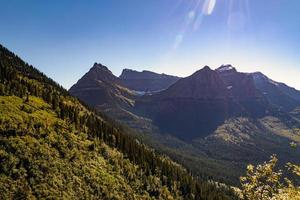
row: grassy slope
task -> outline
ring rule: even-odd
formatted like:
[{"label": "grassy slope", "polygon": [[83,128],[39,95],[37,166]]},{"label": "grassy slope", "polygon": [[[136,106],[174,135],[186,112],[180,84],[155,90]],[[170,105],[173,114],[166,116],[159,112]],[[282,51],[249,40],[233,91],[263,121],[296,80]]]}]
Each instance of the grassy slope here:
[{"label": "grassy slope", "polygon": [[3,170],[0,177],[0,195],[2,199],[14,198],[18,195],[29,195],[26,197],[46,198],[66,198],[71,199],[100,197],[110,199],[114,198],[123,199],[134,199],[149,198],[149,195],[141,188],[140,179],[132,180],[128,174],[130,171],[133,175],[138,171],[138,167],[133,165],[119,152],[95,140],[89,140],[86,133],[78,132],[73,125],[58,118],[56,114],[52,111],[50,106],[41,99],[31,96],[29,103],[24,103],[24,100],[15,96],[0,96],[0,131],[17,130],[17,131],[6,136],[2,134],[0,137],[0,152],[1,170]]},{"label": "grassy slope", "polygon": [[293,130],[294,127],[289,127],[278,118],[269,116],[258,120],[254,120],[247,118],[239,118],[227,120],[224,124],[217,129],[214,134],[204,139],[195,140],[193,145],[207,154],[211,157],[223,162],[225,166],[229,166],[232,168],[228,171],[222,171],[225,176],[231,175],[237,183],[238,177],[245,173],[246,165],[250,163],[257,164],[269,159],[272,154],[277,154],[282,164],[290,161],[297,162],[299,161],[296,159],[300,157],[300,153],[299,149],[292,149],[289,144],[293,141],[300,144],[300,135],[296,134]]},{"label": "grassy slope", "polygon": [[300,135],[295,133],[293,129],[300,125],[298,124],[289,125],[279,118],[269,116],[261,119],[255,120],[244,118],[229,119],[222,125],[211,135],[205,138],[199,138],[191,142],[185,142],[168,135],[154,134],[140,134],[140,139],[156,149],[168,155],[173,159],[182,164],[189,169],[196,175],[207,177],[212,177],[216,180],[233,185],[239,185],[239,177],[245,173],[246,167],[249,163],[257,164],[269,159],[272,154],[278,154],[279,160],[283,163],[292,161],[297,163],[300,156],[300,149],[295,150],[290,148],[290,142],[294,142],[300,145]]}]

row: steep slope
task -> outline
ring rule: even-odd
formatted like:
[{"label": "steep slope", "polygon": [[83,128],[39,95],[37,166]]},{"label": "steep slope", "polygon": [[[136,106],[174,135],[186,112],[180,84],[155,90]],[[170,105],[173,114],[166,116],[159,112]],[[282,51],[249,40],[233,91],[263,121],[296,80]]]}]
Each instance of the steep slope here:
[{"label": "steep slope", "polygon": [[141,130],[148,130],[151,125],[150,124],[149,120],[137,116],[130,111],[134,107],[135,100],[140,94],[125,87],[120,79],[114,75],[112,73],[108,68],[100,64],[95,63],[91,69],[75,84],[69,89],[70,94],[71,94],[87,104],[88,105],[93,108],[104,113],[111,118],[124,122],[128,125],[133,128],[137,128]]},{"label": "steep slope", "polygon": [[136,113],[153,119],[153,123],[159,127],[162,132],[168,133],[185,140],[206,136],[211,133],[228,118],[238,116],[261,117],[267,112],[267,104],[259,93],[255,88],[253,82],[242,74],[237,73],[235,81],[231,81],[224,76],[206,66],[189,77],[181,79],[166,90],[154,95],[144,97],[136,101],[135,105]]},{"label": "steep slope", "polygon": [[277,82],[270,79],[266,76],[260,72],[251,73],[251,74],[254,80],[256,86],[264,95],[268,100],[268,101],[282,110],[286,111],[290,111],[294,109],[296,107],[300,105],[300,92],[295,89],[288,86],[286,84]]},{"label": "steep slope", "polygon": [[0,148],[0,199],[39,199],[43,198],[66,199],[194,199],[230,199],[235,198],[227,187],[218,185],[212,182],[200,181],[190,176],[186,170],[166,157],[159,155],[125,132],[123,128],[106,119],[104,115],[98,115],[84,106],[76,99],[72,97],[62,88],[33,67],[28,65],[6,49],[0,46]]},{"label": "steep slope", "polygon": [[[13,96],[0,96],[0,108],[1,114],[0,119],[1,123],[0,130],[1,134],[0,139],[0,144],[1,176],[0,181],[1,199],[30,198],[52,198],[75,199],[86,197],[92,199],[99,198],[108,199],[112,199],[116,198],[121,199],[127,198],[132,199],[146,199],[151,196],[138,190],[143,190],[143,186],[137,183],[143,177],[136,172],[136,166],[132,163],[128,162],[121,153],[99,141],[87,139],[85,132],[78,132],[73,125],[69,125],[66,121],[59,118],[50,105],[41,99],[30,95],[28,103],[21,98]],[[126,174],[132,170],[131,178]]]},{"label": "steep slope", "polygon": [[106,67],[100,64],[95,63],[93,67],[74,85],[70,88],[69,92],[73,95],[84,101],[89,105],[95,107],[95,106],[106,107],[110,106],[111,107],[128,107],[132,106],[133,101],[132,99],[134,95],[131,91],[123,87],[118,77],[114,76],[110,70]]},{"label": "steep slope", "polygon": [[266,114],[266,111],[269,106],[267,99],[263,95],[256,87],[255,83],[252,76],[246,73],[242,73],[237,71],[233,66],[229,65],[223,65],[216,70],[216,71],[225,84],[227,89],[230,91],[231,95],[235,101],[239,102],[252,117],[260,117]]},{"label": "steep slope", "polygon": [[235,68],[230,65],[223,65],[217,69],[216,70],[216,71],[219,75],[225,84],[226,86],[231,92],[234,97],[239,99],[256,98],[262,98],[262,96],[260,92],[255,88],[255,85],[252,76],[245,73],[238,72]]},{"label": "steep slope", "polygon": [[119,78],[120,78],[124,86],[125,86],[130,89],[137,91],[150,92],[160,91],[166,89],[180,79],[180,77],[173,76],[164,74],[159,74],[149,71],[145,71],[139,72],[134,70],[128,69],[124,69],[121,74]]},{"label": "steep slope", "polygon": [[161,132],[169,133],[183,139],[190,139],[208,134],[216,127],[223,122],[227,114],[228,108],[230,105],[228,94],[224,84],[215,72],[206,67],[196,72],[189,77],[180,80],[166,90],[154,95],[144,97],[136,101],[135,107],[137,114],[153,119],[153,123],[160,128]]},{"label": "steep slope", "polygon": [[190,76],[186,78],[180,80],[175,84],[165,91],[158,95],[157,94],[158,98],[191,98],[212,99],[210,98],[224,99],[228,98],[228,93],[223,82],[216,73],[207,66],[206,65],[203,69],[199,70]]},{"label": "steep slope", "polygon": [[298,158],[300,155],[300,150],[295,150],[290,148],[290,142],[293,141],[299,144],[300,140],[300,136],[293,130],[293,125],[300,125],[295,122],[293,124],[285,123],[285,121],[278,117],[271,116],[267,116],[259,119],[243,118],[245,117],[234,118],[227,120],[213,133],[209,136],[205,138],[200,138],[193,141],[193,145],[215,158],[219,160],[225,160],[235,164],[234,169],[237,172],[244,168],[246,163],[259,163],[264,161],[270,157],[270,155],[274,154],[278,155],[281,159],[282,164],[293,161],[294,162],[299,162]]}]

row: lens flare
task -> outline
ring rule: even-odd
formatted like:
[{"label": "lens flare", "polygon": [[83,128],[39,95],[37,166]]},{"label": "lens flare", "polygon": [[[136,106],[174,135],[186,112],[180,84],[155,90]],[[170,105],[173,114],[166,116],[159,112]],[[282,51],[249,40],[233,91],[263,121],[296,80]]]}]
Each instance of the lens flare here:
[{"label": "lens flare", "polygon": [[196,14],[194,10],[191,10],[188,14],[187,16],[189,20],[193,20],[195,18]]},{"label": "lens flare", "polygon": [[[189,10],[186,14],[186,19],[181,30],[178,34],[176,34],[173,47],[174,51],[183,42],[185,35],[185,33],[191,29],[193,31],[197,31],[202,23],[206,15],[207,16],[212,15],[216,6],[217,0],[194,0],[196,1],[191,1],[191,5]],[[180,0],[180,4],[185,3],[187,3],[181,0]]]},{"label": "lens flare", "polygon": [[216,0],[205,0],[205,2],[204,2],[202,11],[204,15],[211,15],[213,12],[216,4]]},{"label": "lens flare", "polygon": [[177,36],[176,36],[173,48],[176,49],[181,43],[183,39],[183,34],[179,34],[181,33],[177,34]]}]

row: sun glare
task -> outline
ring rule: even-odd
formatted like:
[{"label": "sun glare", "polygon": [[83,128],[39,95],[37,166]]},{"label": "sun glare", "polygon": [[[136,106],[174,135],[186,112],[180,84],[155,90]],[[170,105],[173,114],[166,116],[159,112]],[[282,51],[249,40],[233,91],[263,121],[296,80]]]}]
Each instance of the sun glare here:
[{"label": "sun glare", "polygon": [[216,4],[216,0],[205,0],[205,3],[204,3],[202,11],[204,15],[211,15],[214,10]]},{"label": "sun glare", "polygon": [[208,16],[212,14],[213,13],[216,6],[217,0],[198,0],[193,2],[193,4],[191,8],[186,15],[186,19],[184,26],[183,26],[181,31],[176,35],[173,47],[175,49],[179,47],[179,46],[182,42],[185,34],[191,26],[193,31],[197,31],[199,28],[203,20],[204,16]]}]

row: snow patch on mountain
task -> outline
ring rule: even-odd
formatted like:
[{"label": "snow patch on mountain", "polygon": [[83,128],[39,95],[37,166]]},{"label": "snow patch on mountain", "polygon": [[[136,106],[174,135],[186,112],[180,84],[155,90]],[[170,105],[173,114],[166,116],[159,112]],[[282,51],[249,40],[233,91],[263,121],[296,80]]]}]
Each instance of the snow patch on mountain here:
[{"label": "snow patch on mountain", "polygon": [[223,65],[219,67],[219,69],[218,67],[216,71],[223,73],[222,72],[236,71],[236,69],[231,65]]}]

